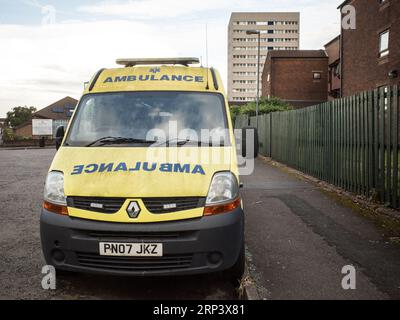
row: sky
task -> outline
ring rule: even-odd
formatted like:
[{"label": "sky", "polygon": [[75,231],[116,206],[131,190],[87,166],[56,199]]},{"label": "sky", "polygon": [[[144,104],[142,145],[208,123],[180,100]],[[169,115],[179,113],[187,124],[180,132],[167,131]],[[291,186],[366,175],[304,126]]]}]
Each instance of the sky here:
[{"label": "sky", "polygon": [[206,25],[208,32],[208,64],[218,69],[227,87],[227,28],[231,12],[300,12],[300,49],[320,49],[340,32],[340,16],[337,7],[343,0],[132,0],[128,1],[76,0],[62,1],[40,0],[0,0],[0,117],[5,117],[6,113],[16,106],[33,106],[40,109],[68,95],[78,99],[83,91],[84,82],[89,81],[95,72],[104,67],[116,67],[115,60],[119,58],[134,57],[167,57],[192,56],[202,58],[205,65],[206,57]]}]

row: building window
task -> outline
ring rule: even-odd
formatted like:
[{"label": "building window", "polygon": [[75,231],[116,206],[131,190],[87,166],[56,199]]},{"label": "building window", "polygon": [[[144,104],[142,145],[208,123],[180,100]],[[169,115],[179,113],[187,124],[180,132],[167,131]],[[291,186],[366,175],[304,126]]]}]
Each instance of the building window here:
[{"label": "building window", "polygon": [[322,79],[322,75],[321,72],[313,72],[313,79],[316,80],[320,80]]},{"label": "building window", "polygon": [[379,56],[382,57],[387,56],[389,53],[389,30],[385,30],[387,31],[382,32],[379,37]]}]

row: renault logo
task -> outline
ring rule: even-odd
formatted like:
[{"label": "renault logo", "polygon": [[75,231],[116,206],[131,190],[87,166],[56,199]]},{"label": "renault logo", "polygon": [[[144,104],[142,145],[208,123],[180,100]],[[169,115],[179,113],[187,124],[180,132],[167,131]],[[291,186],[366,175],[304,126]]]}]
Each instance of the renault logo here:
[{"label": "renault logo", "polygon": [[137,218],[141,210],[137,202],[138,201],[131,201],[129,205],[126,210],[130,218]]}]

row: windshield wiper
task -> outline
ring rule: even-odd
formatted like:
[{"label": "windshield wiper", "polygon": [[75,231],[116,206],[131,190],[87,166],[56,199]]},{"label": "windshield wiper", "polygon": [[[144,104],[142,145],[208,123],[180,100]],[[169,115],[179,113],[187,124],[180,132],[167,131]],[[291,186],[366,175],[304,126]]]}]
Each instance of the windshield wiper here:
[{"label": "windshield wiper", "polygon": [[120,144],[128,144],[132,143],[143,144],[152,144],[157,142],[154,140],[139,139],[135,138],[121,137],[113,137],[109,136],[107,137],[103,137],[96,140],[86,145],[86,147],[90,147],[96,145]]},{"label": "windshield wiper", "polygon": [[172,143],[176,144],[178,146],[182,146],[188,144],[195,144],[199,146],[211,146],[209,147],[216,146],[225,146],[224,142],[222,141],[218,144],[213,144],[213,143],[210,139],[207,143],[207,141],[196,140],[186,139],[173,138],[161,142],[156,146],[165,145],[169,145]]}]

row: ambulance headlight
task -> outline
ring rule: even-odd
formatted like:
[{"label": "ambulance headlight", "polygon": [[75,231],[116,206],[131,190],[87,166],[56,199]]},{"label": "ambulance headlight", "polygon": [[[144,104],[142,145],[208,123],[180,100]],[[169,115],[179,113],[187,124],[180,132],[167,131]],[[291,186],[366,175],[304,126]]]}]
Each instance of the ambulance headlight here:
[{"label": "ambulance headlight", "polygon": [[239,189],[238,182],[235,176],[230,172],[219,172],[214,175],[211,183],[206,201],[206,206],[211,205],[228,202],[237,198],[238,197]]},{"label": "ambulance headlight", "polygon": [[66,198],[64,194],[64,181],[63,172],[53,171],[48,173],[45,184],[44,193],[44,200],[53,204],[64,206],[66,206]]}]

